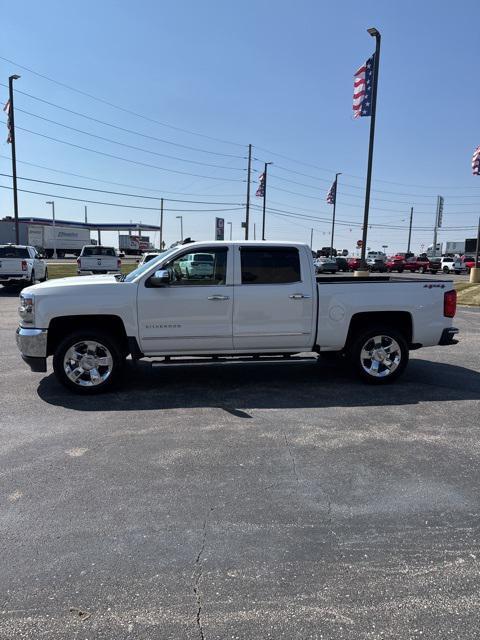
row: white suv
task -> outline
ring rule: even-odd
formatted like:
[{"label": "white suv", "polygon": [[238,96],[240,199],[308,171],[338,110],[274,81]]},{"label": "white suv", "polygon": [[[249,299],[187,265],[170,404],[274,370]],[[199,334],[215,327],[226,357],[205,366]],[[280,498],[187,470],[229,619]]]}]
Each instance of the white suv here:
[{"label": "white suv", "polygon": [[214,255],[207,253],[193,253],[185,256],[179,261],[179,265],[182,275],[187,278],[210,278],[213,276],[214,264]]},{"label": "white suv", "polygon": [[441,268],[444,273],[453,273],[455,270],[455,259],[452,257],[442,257],[441,260]]}]

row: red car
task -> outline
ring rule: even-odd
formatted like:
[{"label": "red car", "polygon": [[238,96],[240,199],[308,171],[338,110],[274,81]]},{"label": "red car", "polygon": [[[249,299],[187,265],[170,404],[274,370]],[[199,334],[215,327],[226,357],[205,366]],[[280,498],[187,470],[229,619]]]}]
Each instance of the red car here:
[{"label": "red car", "polygon": [[348,267],[350,271],[355,271],[359,269],[360,265],[360,258],[352,257],[353,258],[348,258],[347,261]]},{"label": "red car", "polygon": [[[475,267],[475,256],[463,256],[463,258],[461,258],[461,260],[466,268],[467,272],[469,273],[471,269]],[[480,267],[480,257],[477,263],[477,267]]]},{"label": "red car", "polygon": [[386,265],[387,271],[390,272],[397,271],[398,273],[402,273],[405,267],[405,259],[400,256],[393,256],[387,260]]},{"label": "red car", "polygon": [[428,271],[433,274],[437,273],[439,268],[437,264],[430,262],[429,258],[423,257],[411,257],[406,260],[404,265],[404,269],[411,272],[415,272],[424,273]]}]

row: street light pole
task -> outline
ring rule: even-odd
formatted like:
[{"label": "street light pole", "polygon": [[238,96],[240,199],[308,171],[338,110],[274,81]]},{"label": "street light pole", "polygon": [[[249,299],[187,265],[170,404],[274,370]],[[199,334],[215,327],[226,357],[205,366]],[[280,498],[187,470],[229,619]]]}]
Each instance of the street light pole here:
[{"label": "street light pole", "polygon": [[245,240],[249,240],[249,228],[250,206],[250,200],[251,172],[252,150],[252,146],[250,143],[248,146],[248,154],[247,177],[247,182],[246,205],[245,230]]},{"label": "street light pole", "polygon": [[46,204],[48,204],[52,206],[52,224],[53,246],[53,259],[57,259],[56,243],[55,224],[55,205],[54,201],[47,201]]},{"label": "street light pole", "polygon": [[376,43],[373,78],[371,114],[368,161],[365,199],[362,242],[360,265],[360,269],[366,270],[365,251],[366,251],[369,211],[373,156],[375,130],[376,110],[378,76],[380,59],[381,33],[375,28],[366,29],[370,35],[376,39]]},{"label": "street light pole", "polygon": [[18,207],[17,180],[16,161],[16,143],[15,134],[14,111],[14,104],[13,81],[19,79],[20,75],[13,75],[9,77],[9,111],[8,115],[9,129],[9,135],[8,139],[11,143],[12,157],[12,167],[13,189],[14,210],[15,232],[16,244],[20,243],[19,230]]},{"label": "street light pole", "polygon": [[176,216],[177,219],[180,219],[180,224],[181,236],[181,240],[183,243],[183,216]]},{"label": "street light pole", "polygon": [[164,208],[163,210],[164,204],[164,200],[165,199],[161,198],[160,215],[160,221],[159,242],[159,247],[161,252],[163,249],[163,220]]},{"label": "street light pole", "polygon": [[87,207],[85,204],[84,209],[85,224],[89,223],[88,222],[87,215]]},{"label": "street light pole", "polygon": [[310,246],[313,252],[313,234],[314,230],[315,229],[311,228],[310,241]]},{"label": "street light pole", "polygon": [[232,222],[228,222],[226,223],[230,226],[230,230],[229,234],[230,238],[228,239],[232,240]]},{"label": "street light pole", "polygon": [[264,190],[263,199],[263,206],[262,229],[262,240],[265,240],[265,232],[266,212],[266,208],[267,186],[267,171],[268,165],[273,164],[273,162],[264,162],[264,169],[263,192]]},{"label": "street light pole", "polygon": [[331,236],[330,251],[330,257],[334,256],[333,255],[334,233],[335,226],[336,204],[337,198],[338,176],[342,174],[340,173],[336,173],[335,176],[335,189],[333,205],[332,226]]}]

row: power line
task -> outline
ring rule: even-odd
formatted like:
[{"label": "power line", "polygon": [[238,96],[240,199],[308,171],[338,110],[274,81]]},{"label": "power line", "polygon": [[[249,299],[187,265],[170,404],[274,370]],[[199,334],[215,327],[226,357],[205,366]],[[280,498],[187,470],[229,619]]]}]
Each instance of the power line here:
[{"label": "power line", "polygon": [[104,152],[79,145],[43,134],[21,127],[16,126],[16,130],[20,130],[49,140],[103,156],[123,161],[128,163],[151,168],[172,173],[190,176],[205,179],[209,179],[217,181],[221,181],[244,182],[240,179],[228,178],[222,178],[197,174],[186,172],[180,170],[168,169],[160,166],[133,160],[105,152]]},{"label": "power line", "polygon": [[[14,94],[19,94],[74,115],[111,128],[166,144],[193,151],[217,156],[241,159],[246,159],[245,156],[214,151],[175,142],[147,134],[114,124],[65,107],[39,97],[20,90],[16,88]],[[0,86],[8,88],[7,84],[0,83]]]},{"label": "power line", "polygon": [[[81,186],[48,181],[23,177],[18,176],[18,179],[26,181],[73,189],[91,191],[101,193],[130,197],[136,197],[142,199],[161,201],[162,199],[166,200],[165,198],[120,192],[92,188]],[[180,202],[196,204],[217,205],[221,205],[242,206],[242,203],[220,202],[198,201],[179,199],[168,198],[168,201],[173,202]],[[12,174],[0,173],[0,176],[12,178]]]},{"label": "power line", "polygon": [[214,141],[244,148],[247,146],[236,142],[222,139],[185,129],[165,123],[145,115],[115,104],[104,99],[61,82],[31,69],[7,58],[0,56],[0,60],[7,62],[57,85],[109,106],[118,110],[170,129],[197,136]]},{"label": "power line", "polygon": [[17,107],[14,110],[25,114],[78,133],[127,148],[145,153],[187,163],[210,167],[218,169],[223,169],[239,171],[245,171],[245,168],[231,167],[226,165],[222,165],[207,163],[200,161],[192,160],[166,154],[139,147],[118,141],[82,130],[39,115],[27,111]]},{"label": "power line", "polygon": [[[119,207],[154,211],[159,212],[159,207],[149,207],[138,205],[130,205],[100,201],[96,201],[59,195],[50,193],[45,193],[22,189],[18,189],[18,191],[29,194],[42,196],[91,204]],[[173,211],[189,213],[207,213],[244,210],[244,207],[237,207],[233,208],[207,209],[188,209],[164,208],[164,211]],[[13,188],[8,186],[0,185],[0,188],[9,190],[13,190]]]},{"label": "power line", "polygon": [[[200,196],[204,196],[204,194],[176,192],[150,188],[131,184],[105,180],[84,175],[65,171],[33,163],[23,160],[17,160],[17,164],[24,164],[33,167],[52,172],[84,179],[105,184],[110,184],[123,187],[132,188],[145,191],[156,192],[164,195],[167,194],[179,195]],[[212,197],[243,197],[244,194],[208,194]],[[10,160],[9,156],[0,155],[0,158]]]}]

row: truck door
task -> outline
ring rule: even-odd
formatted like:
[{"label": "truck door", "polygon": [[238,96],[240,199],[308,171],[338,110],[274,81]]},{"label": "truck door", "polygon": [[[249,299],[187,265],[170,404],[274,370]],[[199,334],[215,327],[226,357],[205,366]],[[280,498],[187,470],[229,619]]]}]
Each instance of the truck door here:
[{"label": "truck door", "polygon": [[244,351],[293,351],[310,350],[313,345],[313,312],[315,304],[316,284],[312,282],[312,272],[302,273],[299,249],[295,247],[246,245],[239,246],[235,257],[236,261],[235,299],[233,321],[233,331],[234,349]]},{"label": "truck door", "polygon": [[168,286],[157,288],[148,286],[148,278],[138,286],[138,324],[142,351],[146,354],[210,353],[233,350],[232,329],[233,299],[233,260],[231,248],[227,245],[219,245],[211,247],[203,247],[199,250],[206,261],[206,256],[210,257],[211,268],[207,273],[204,268],[185,268],[185,257],[191,253],[191,247],[161,267],[170,269],[175,275],[175,280]]}]

